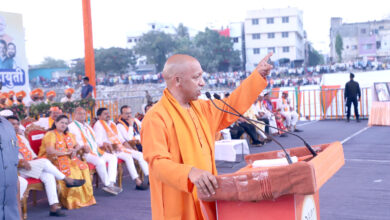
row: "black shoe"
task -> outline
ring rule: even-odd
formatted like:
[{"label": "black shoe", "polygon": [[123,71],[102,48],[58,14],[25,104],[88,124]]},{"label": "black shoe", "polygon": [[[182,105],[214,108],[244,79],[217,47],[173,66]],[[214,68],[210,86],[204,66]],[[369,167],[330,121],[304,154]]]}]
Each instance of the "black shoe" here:
[{"label": "black shoe", "polygon": [[288,135],[284,133],[279,136],[281,137],[288,137]]},{"label": "black shoe", "polygon": [[79,187],[83,185],[84,185],[85,181],[85,180],[78,179],[74,179],[72,184],[70,184],[66,183],[66,187],[70,188],[75,187]]},{"label": "black shoe", "polygon": [[303,130],[298,129],[294,129],[294,132],[303,132]]},{"label": "black shoe", "polygon": [[141,185],[136,185],[136,188],[134,189],[139,190],[146,190],[150,187],[148,185],[144,180],[144,183],[143,181]]},{"label": "black shoe", "polygon": [[264,142],[259,141],[256,141],[252,142],[252,145],[256,147],[260,147],[264,145]]},{"label": "black shoe", "polygon": [[60,217],[64,217],[67,215],[62,211],[60,210],[62,209],[58,209],[54,212],[50,211],[49,216]]},{"label": "black shoe", "polygon": [[263,142],[267,143],[272,142],[272,139],[271,138],[267,138],[263,140],[265,141]]}]

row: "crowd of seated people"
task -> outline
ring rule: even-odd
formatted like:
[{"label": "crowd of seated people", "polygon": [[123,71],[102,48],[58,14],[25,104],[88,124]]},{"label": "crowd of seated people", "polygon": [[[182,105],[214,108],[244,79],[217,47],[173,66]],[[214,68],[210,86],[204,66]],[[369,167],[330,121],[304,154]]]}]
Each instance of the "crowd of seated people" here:
[{"label": "crowd of seated people", "polygon": [[[19,148],[19,160],[18,169],[21,195],[21,199],[29,195],[24,195],[32,179],[42,183],[47,196],[50,216],[66,216],[65,212],[60,208],[65,208],[69,210],[85,207],[96,204],[91,174],[96,173],[103,186],[102,190],[112,195],[117,195],[123,191],[122,187],[117,183],[119,173],[118,171],[119,163],[123,163],[127,169],[138,190],[148,190],[149,186],[148,173],[149,175],[148,165],[143,158],[142,149],[140,142],[140,130],[142,125],[141,121],[132,116],[131,106],[124,105],[120,110],[121,115],[116,121],[111,120],[108,109],[100,108],[96,110],[97,119],[94,124],[89,124],[86,120],[86,110],[81,107],[77,107],[72,114],[73,121],[58,107],[51,107],[48,115],[23,126],[20,119],[11,111],[3,110],[14,128],[17,135]],[[30,143],[27,130],[41,129],[44,133],[39,149],[34,151]],[[152,106],[147,104],[145,111]]]}]

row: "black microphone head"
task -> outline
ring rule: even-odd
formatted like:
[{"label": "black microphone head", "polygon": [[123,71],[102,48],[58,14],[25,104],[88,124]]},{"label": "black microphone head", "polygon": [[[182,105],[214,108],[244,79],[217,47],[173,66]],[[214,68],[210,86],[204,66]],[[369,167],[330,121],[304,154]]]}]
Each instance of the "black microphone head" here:
[{"label": "black microphone head", "polygon": [[214,93],[213,97],[218,100],[222,99],[221,98],[220,95],[219,95],[215,93]]},{"label": "black microphone head", "polygon": [[205,93],[205,94],[208,99],[211,99],[211,94],[208,92]]}]

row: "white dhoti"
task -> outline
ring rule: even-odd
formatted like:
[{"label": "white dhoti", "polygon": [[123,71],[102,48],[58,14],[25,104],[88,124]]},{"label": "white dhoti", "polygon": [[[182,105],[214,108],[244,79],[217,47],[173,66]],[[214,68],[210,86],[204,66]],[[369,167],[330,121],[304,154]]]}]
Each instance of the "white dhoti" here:
[{"label": "white dhoti", "polygon": [[126,165],[132,179],[134,180],[138,178],[139,176],[137,172],[135,167],[134,160],[135,159],[138,161],[141,168],[145,175],[149,175],[148,166],[146,162],[143,158],[143,157],[142,153],[134,150],[126,149],[128,150],[132,153],[131,154],[123,152],[116,153],[115,155],[120,159],[124,161],[125,161]]},{"label": "white dhoti", "polygon": [[286,121],[286,126],[288,127],[292,126],[296,126],[296,124],[298,120],[298,114],[294,111],[290,111],[288,112],[281,112],[281,114],[285,117]]},{"label": "white dhoti", "polygon": [[20,195],[20,199],[22,199],[26,190],[28,185],[28,181],[24,178],[20,176],[18,176],[19,182]]},{"label": "white dhoti", "polygon": [[[88,163],[92,163],[96,168],[98,175],[105,186],[109,186],[111,183],[115,183],[116,182],[117,172],[118,158],[114,155],[109,153],[105,153],[100,157],[96,155],[90,153],[85,155],[85,158]],[[107,169],[106,167],[106,162],[108,165]]]}]

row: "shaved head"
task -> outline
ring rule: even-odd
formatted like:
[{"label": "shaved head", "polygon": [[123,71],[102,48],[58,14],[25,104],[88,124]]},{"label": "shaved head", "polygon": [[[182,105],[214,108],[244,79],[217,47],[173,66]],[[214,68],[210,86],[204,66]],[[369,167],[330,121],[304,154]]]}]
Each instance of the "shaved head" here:
[{"label": "shaved head", "polygon": [[191,56],[183,54],[177,54],[170,57],[169,57],[164,66],[163,70],[162,75],[164,79],[167,83],[168,85],[168,81],[172,80],[176,76],[182,76],[182,75],[187,73],[191,65],[197,64],[200,67],[198,60]]},{"label": "shaved head", "polygon": [[182,54],[177,54],[168,58],[164,66],[162,75],[166,83],[168,89],[176,99],[183,104],[190,102],[188,101],[196,100],[200,94],[201,90],[204,85],[204,82],[202,77],[203,71],[199,62],[197,59],[191,56]]}]

